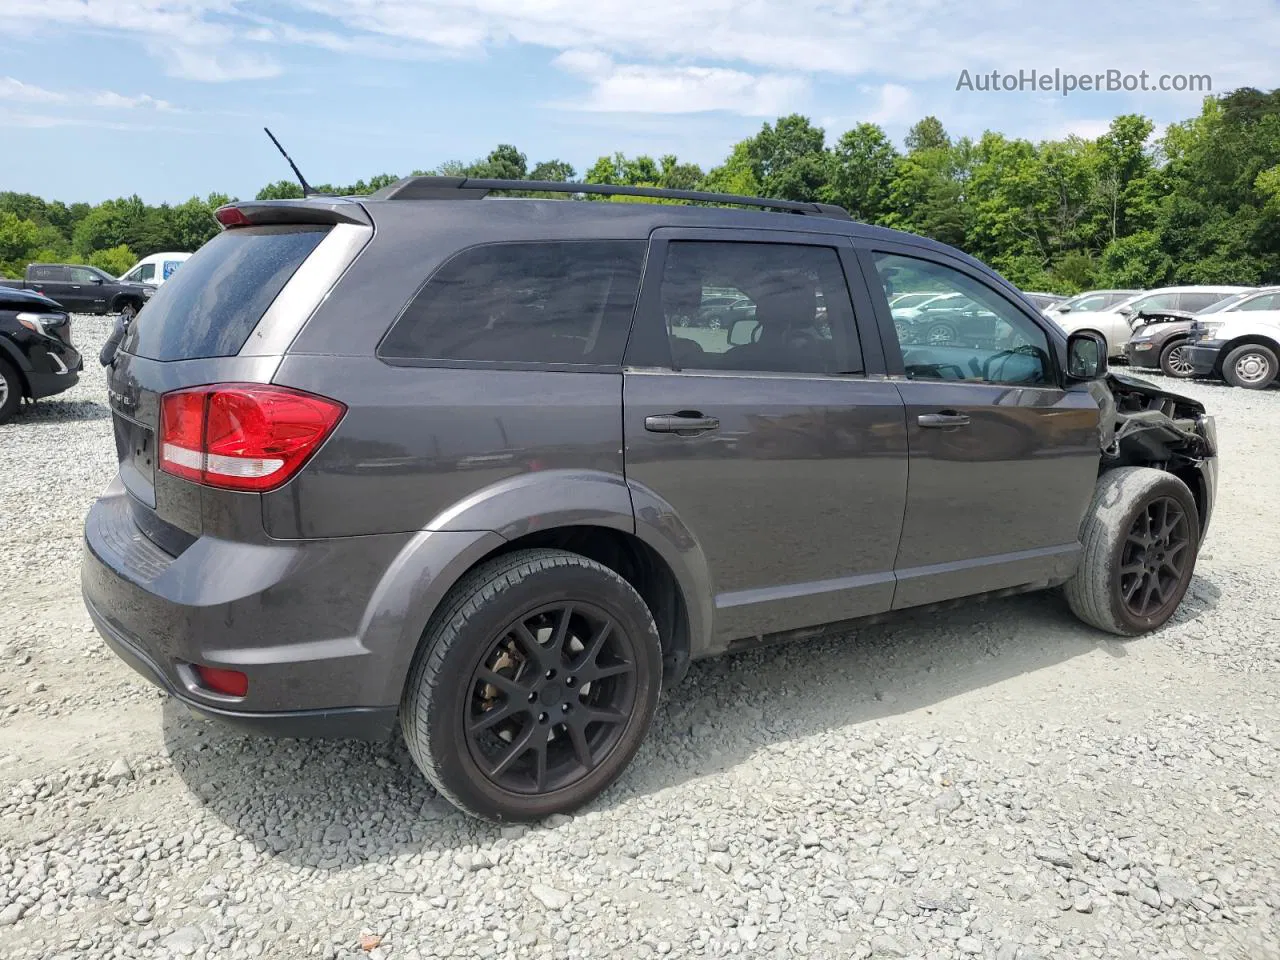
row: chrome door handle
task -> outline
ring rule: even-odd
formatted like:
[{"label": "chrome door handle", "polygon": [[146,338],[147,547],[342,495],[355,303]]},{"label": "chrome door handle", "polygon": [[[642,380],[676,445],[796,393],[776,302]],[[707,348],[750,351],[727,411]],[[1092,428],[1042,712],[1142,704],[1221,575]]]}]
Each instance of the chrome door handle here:
[{"label": "chrome door handle", "polygon": [[936,428],[962,426],[970,424],[970,416],[951,411],[939,412],[941,413],[922,414],[917,417],[918,426],[929,428]]}]

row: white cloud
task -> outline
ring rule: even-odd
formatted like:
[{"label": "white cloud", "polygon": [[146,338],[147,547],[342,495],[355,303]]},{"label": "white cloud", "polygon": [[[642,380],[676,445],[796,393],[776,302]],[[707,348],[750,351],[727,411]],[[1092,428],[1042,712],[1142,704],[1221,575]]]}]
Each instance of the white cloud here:
[{"label": "white cloud", "polygon": [[[1216,0],[1170,7],[1166,0],[1049,0],[1031,7],[1018,0],[976,0],[965,5],[933,0],[649,0],[278,0],[265,18],[253,0],[0,0],[0,30],[49,31],[76,29],[134,39],[175,77],[210,82],[265,79],[281,74],[289,48],[309,48],[375,59],[483,56],[517,45],[540,47],[587,84],[582,109],[666,113],[713,110],[753,113],[803,99],[807,83],[853,80],[876,91],[872,115],[892,124],[929,85],[950,89],[962,70],[1016,72],[1023,69],[1096,73],[1112,69],[1211,74],[1215,91],[1241,85],[1280,86],[1280,8],[1271,0]],[[1125,109],[1194,109],[1200,95],[1154,93],[1110,98]],[[1012,94],[981,101],[979,112],[994,120],[1017,100],[1026,109],[1031,95]]]},{"label": "white cloud", "polygon": [[606,55],[592,51],[567,51],[556,58],[555,65],[564,70],[582,77],[590,84],[590,92],[585,98],[561,105],[585,111],[664,114],[724,111],[751,116],[775,116],[794,108],[807,92],[809,83],[804,77],[775,74],[755,75],[741,71],[714,67],[616,64]]},{"label": "white cloud", "polygon": [[145,94],[132,96],[106,90],[83,92],[67,92],[51,90],[20,81],[12,77],[0,77],[0,101],[39,104],[79,105],[84,104],[110,109],[151,109],[163,111],[177,110],[171,103]]},{"label": "white cloud", "polygon": [[885,126],[898,126],[918,118],[917,114],[913,113],[915,109],[915,97],[909,89],[899,84],[887,83],[877,88],[861,87],[862,92],[875,94],[876,103],[863,117],[864,121]]},{"label": "white cloud", "polygon": [[66,99],[65,95],[20,81],[13,77],[0,77],[0,101],[31,103],[54,103],[61,102]]}]

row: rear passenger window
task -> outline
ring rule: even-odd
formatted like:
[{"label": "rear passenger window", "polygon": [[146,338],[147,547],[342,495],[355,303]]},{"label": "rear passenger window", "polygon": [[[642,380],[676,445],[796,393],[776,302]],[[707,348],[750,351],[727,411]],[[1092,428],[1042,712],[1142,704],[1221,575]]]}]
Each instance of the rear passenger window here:
[{"label": "rear passenger window", "polygon": [[1277,309],[1277,302],[1280,298],[1274,294],[1267,294],[1248,300],[1235,309],[1242,311],[1268,311]]},{"label": "rear passenger window", "polygon": [[420,290],[380,344],[379,356],[390,359],[604,365],[621,365],[647,245],[645,241],[547,241],[491,244],[465,250],[443,265]]},{"label": "rear passenger window", "polygon": [[30,268],[30,279],[33,281],[42,281],[46,282],[57,281],[61,281],[65,279],[65,272],[64,268],[56,266],[34,266]]},{"label": "rear passenger window", "polygon": [[676,369],[832,374],[863,372],[859,346],[852,338],[853,310],[838,253],[831,247],[773,243],[673,241],[668,245],[660,297]]},{"label": "rear passenger window", "polygon": [[1179,304],[1181,309],[1193,312],[1197,312],[1206,308],[1230,295],[1226,293],[1200,292],[1185,292],[1180,295]]}]

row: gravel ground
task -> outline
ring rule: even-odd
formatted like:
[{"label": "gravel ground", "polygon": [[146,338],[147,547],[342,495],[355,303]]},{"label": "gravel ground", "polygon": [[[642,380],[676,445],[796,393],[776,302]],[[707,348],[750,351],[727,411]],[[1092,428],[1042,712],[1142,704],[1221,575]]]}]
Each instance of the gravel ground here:
[{"label": "gravel ground", "polygon": [[[720,956],[1076,958],[1280,958],[1280,619],[1274,602],[1280,594],[1280,394],[1185,384],[1218,415],[1222,444],[1221,500],[1192,590],[1173,624],[1154,636],[1121,644],[1077,624],[1055,597],[1026,596],[862,630],[851,636],[702,663],[667,696],[651,735],[626,777],[587,811],[534,828],[495,828],[466,819],[435,797],[399,745],[246,740],[188,717],[110,655],[82,610],[78,587],[80,520],[115,469],[103,374],[94,362],[75,389],[0,428],[0,515],[6,543],[0,562],[0,956],[16,958],[183,957],[579,957]],[[110,324],[81,317],[74,335],[92,359]]]}]

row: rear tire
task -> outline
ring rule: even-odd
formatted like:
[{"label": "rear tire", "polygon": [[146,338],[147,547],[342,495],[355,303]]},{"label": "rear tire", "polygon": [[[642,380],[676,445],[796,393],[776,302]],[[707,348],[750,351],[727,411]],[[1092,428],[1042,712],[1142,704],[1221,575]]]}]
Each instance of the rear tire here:
[{"label": "rear tire", "polygon": [[1176,340],[1168,344],[1162,349],[1159,360],[1160,369],[1167,376],[1178,379],[1187,379],[1193,377],[1194,371],[1187,354],[1189,340]]},{"label": "rear tire", "polygon": [[127,325],[136,317],[139,308],[134,302],[126,302],[120,307],[119,315],[123,323]]},{"label": "rear tire", "polygon": [[439,793],[470,815],[497,822],[530,821],[573,810],[593,799],[619,777],[641,744],[657,706],[662,675],[661,642],[651,613],[635,589],[615,572],[576,553],[536,548],[498,557],[465,576],[448,594],[424,634],[401,699],[400,720],[405,740],[416,763]]},{"label": "rear tire", "polygon": [[1098,479],[1093,499],[1081,527],[1082,554],[1075,576],[1065,584],[1064,593],[1073,612],[1081,620],[1097,628],[1120,636],[1135,636],[1160,627],[1174,614],[1189,585],[1198,553],[1200,526],[1195,500],[1185,483],[1170,473],[1146,467],[1124,467],[1107,472]]},{"label": "rear tire", "polygon": [[23,393],[23,385],[19,374],[7,361],[0,359],[0,425],[11,419],[19,407]]},{"label": "rear tire", "polygon": [[1280,363],[1275,352],[1262,344],[1246,344],[1228,353],[1223,363],[1223,377],[1230,385],[1247,389],[1264,389],[1274,381],[1280,371]]}]

